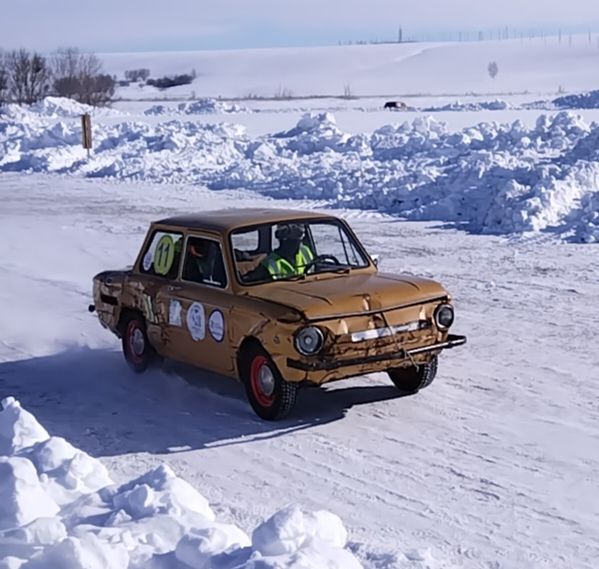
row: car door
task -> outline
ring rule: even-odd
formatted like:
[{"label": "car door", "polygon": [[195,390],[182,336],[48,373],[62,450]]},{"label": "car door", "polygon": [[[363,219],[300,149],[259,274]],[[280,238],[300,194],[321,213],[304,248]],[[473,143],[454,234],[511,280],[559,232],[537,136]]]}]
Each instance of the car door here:
[{"label": "car door", "polygon": [[173,344],[173,349],[178,359],[197,366],[225,374],[231,374],[234,370],[234,357],[228,335],[231,299],[230,284],[223,255],[223,246],[219,237],[207,234],[193,233],[185,238],[183,261],[179,280],[162,289],[160,293],[160,302],[166,304],[168,316],[168,335]]},{"label": "car door", "polygon": [[178,357],[172,350],[173,344],[166,333],[165,326],[167,319],[166,306],[163,301],[163,292],[176,284],[181,264],[183,244],[183,232],[161,228],[157,228],[150,235],[142,252],[139,263],[138,272],[135,276],[136,285],[132,285],[138,298],[134,304],[140,308],[145,320],[149,339],[158,352],[167,357]]}]

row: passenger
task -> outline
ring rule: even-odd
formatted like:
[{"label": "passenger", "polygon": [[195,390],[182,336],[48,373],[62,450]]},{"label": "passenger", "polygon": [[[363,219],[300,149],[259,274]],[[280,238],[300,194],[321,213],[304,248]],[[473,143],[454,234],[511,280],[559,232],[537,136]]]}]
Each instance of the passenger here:
[{"label": "passenger", "polygon": [[215,256],[212,250],[212,242],[204,239],[191,238],[189,242],[187,259],[186,259],[184,279],[195,282],[211,281],[214,268]]}]

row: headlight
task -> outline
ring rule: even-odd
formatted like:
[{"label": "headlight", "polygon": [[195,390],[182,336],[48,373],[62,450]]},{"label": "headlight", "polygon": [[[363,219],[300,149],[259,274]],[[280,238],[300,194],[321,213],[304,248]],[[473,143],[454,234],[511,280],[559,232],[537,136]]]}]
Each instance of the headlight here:
[{"label": "headlight", "polygon": [[436,324],[440,329],[445,330],[450,328],[454,321],[454,311],[453,307],[449,304],[441,304],[436,308],[434,316]]},{"label": "headlight", "polygon": [[324,343],[324,336],[321,330],[316,327],[311,326],[300,329],[295,335],[294,342],[296,350],[303,355],[308,356],[316,354],[322,347]]}]

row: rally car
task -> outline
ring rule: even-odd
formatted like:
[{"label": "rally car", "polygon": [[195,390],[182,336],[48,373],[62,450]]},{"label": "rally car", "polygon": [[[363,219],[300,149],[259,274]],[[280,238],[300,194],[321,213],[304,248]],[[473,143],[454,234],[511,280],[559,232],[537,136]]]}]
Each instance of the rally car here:
[{"label": "rally car", "polygon": [[236,209],[172,217],[152,223],[132,269],[102,272],[93,278],[94,310],[102,325],[121,338],[125,358],[134,371],[143,372],[159,355],[239,379],[244,384],[251,407],[265,420],[281,419],[293,409],[300,384],[318,384],[384,370],[400,391],[413,393],[429,385],[435,378],[440,351],[465,344],[466,337],[448,333],[454,321],[454,311],[448,291],[431,279],[382,273],[344,220],[315,212],[272,209]]}]

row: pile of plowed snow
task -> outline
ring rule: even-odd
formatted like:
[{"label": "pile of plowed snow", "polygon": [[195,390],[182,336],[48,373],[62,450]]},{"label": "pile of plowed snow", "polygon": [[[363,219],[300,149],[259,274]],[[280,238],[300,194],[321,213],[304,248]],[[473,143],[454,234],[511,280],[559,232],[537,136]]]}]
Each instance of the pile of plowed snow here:
[{"label": "pile of plowed snow", "polygon": [[0,114],[0,118],[10,118],[18,120],[30,120],[34,117],[47,118],[53,119],[58,118],[77,118],[84,114],[90,114],[96,117],[117,116],[123,116],[124,113],[105,107],[96,107],[80,103],[71,99],[56,97],[47,97],[43,100],[31,105],[22,106],[15,104],[10,104],[3,108]]},{"label": "pile of plowed snow", "polygon": [[3,399],[0,414],[0,567],[10,569],[186,569],[300,569],[357,569],[362,566],[346,548],[347,533],[340,519],[327,511],[306,512],[295,506],[289,506],[261,524],[249,536],[236,526],[218,522],[206,499],[165,465],[120,486],[113,484],[104,465],[59,437],[52,436],[13,398]]},{"label": "pile of plowed snow", "polygon": [[181,103],[175,106],[170,106],[159,104],[153,106],[146,110],[144,114],[149,116],[154,115],[177,114],[182,115],[212,114],[221,113],[227,113],[250,112],[250,109],[240,105],[221,102],[210,98],[204,98],[189,102]]},{"label": "pile of plowed snow", "polygon": [[436,220],[453,223],[472,232],[503,234],[548,230],[585,242],[599,242],[597,215],[599,179],[599,124],[588,125],[577,115],[563,111],[553,117],[541,115],[532,129],[517,121],[511,124],[483,123],[457,131],[449,131],[446,125],[429,118],[385,126],[369,134],[350,135],[339,130],[331,114],[306,114],[292,130],[251,138],[242,126],[227,124],[206,124],[177,120],[151,125],[134,121],[108,126],[95,123],[93,157],[88,161],[80,143],[79,125],[45,120],[40,116],[28,120],[0,119],[0,171],[26,171],[71,173],[89,176],[201,184],[213,189],[245,188],[280,198],[310,198],[328,201],[332,205],[391,212],[412,220]]},{"label": "pile of plowed snow", "polygon": [[552,104],[559,109],[594,109],[599,108],[599,89],[585,93],[568,95],[554,99]]},{"label": "pile of plowed snow", "polygon": [[421,109],[425,112],[444,112],[448,111],[459,112],[498,111],[508,110],[514,108],[510,103],[500,100],[476,102],[463,103],[458,100],[452,103],[443,106],[431,107]]}]

